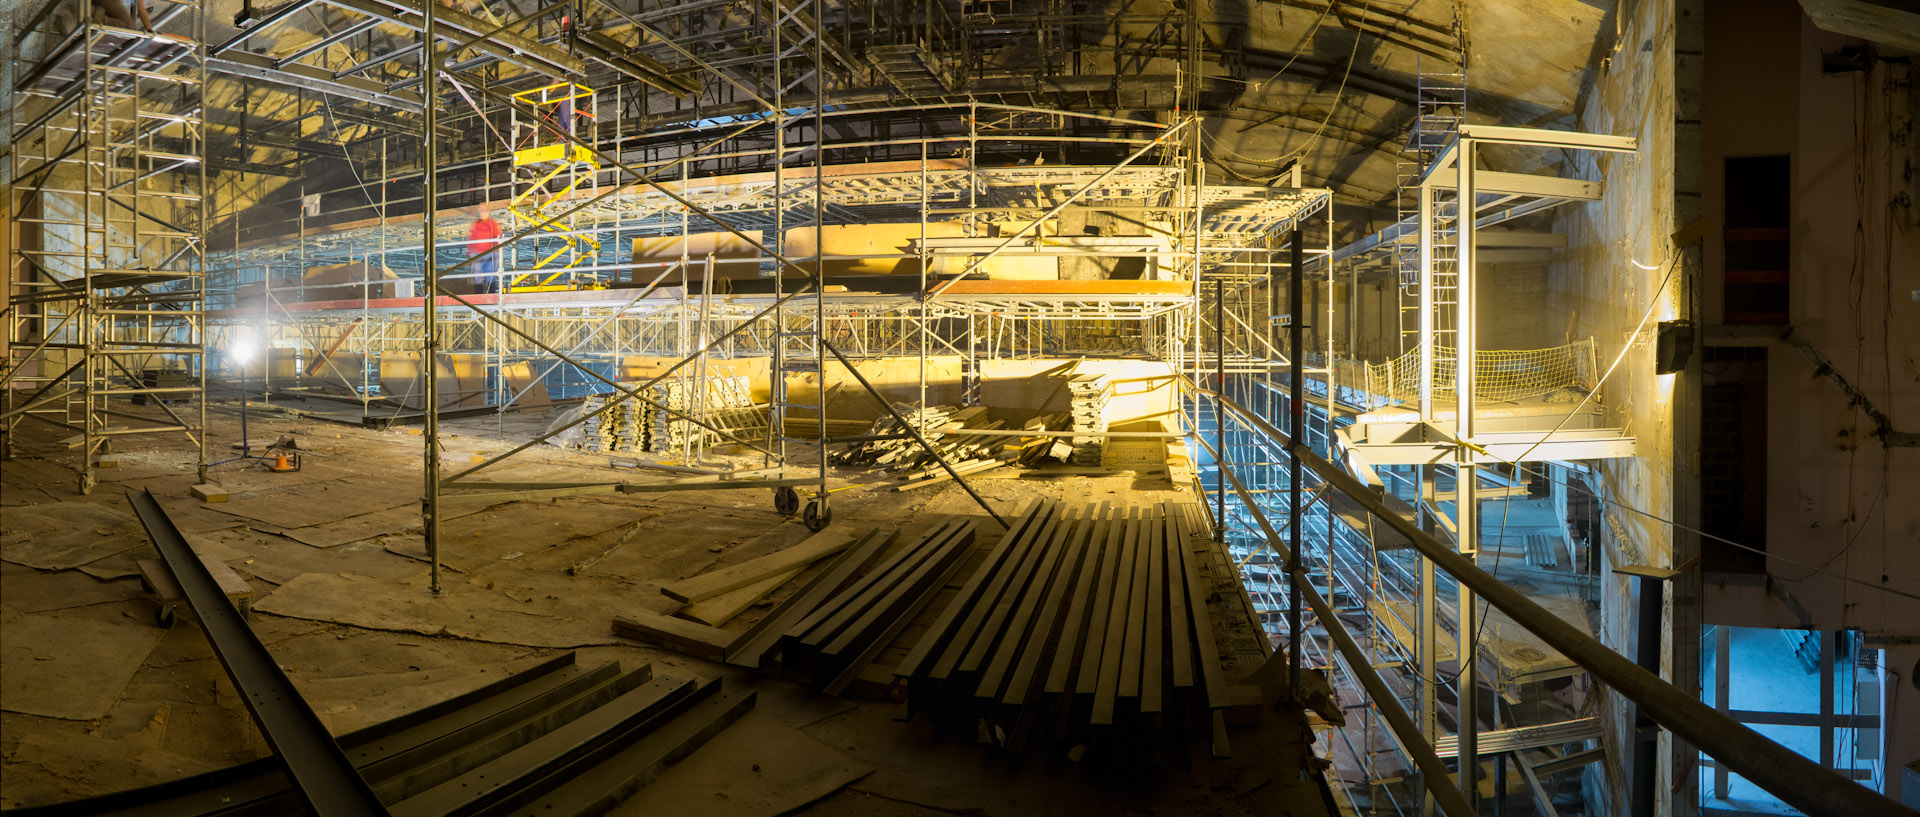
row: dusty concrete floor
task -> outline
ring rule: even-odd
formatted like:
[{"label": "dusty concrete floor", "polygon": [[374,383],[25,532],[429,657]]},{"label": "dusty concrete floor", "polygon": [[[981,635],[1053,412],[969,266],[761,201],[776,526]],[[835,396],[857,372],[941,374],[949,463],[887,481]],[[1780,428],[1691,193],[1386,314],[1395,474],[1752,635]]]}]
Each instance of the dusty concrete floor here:
[{"label": "dusty concrete floor", "polygon": [[[226,561],[256,587],[252,624],[329,727],[338,733],[378,722],[471,689],[571,648],[586,662],[654,663],[657,674],[711,675],[761,691],[753,728],[736,727],[650,788],[657,803],[717,814],[1029,814],[1036,813],[1325,814],[1318,788],[1299,774],[1310,748],[1302,719],[1291,713],[1267,713],[1259,726],[1233,730],[1233,758],[1207,759],[1204,733],[1170,732],[1152,748],[1071,762],[1055,744],[1018,756],[974,743],[972,735],[924,721],[898,723],[896,704],[818,697],[797,684],[756,676],[614,637],[608,619],[625,609],[669,610],[659,584],[757,555],[809,535],[802,525],[774,514],[768,490],[681,492],[464,506],[445,524],[443,594],[431,595],[417,516],[422,438],[406,430],[377,431],[254,412],[249,433],[258,442],[293,433],[308,452],[303,471],[285,475],[237,462],[215,469],[233,499],[209,506],[191,498],[192,454],[184,438],[139,440],[126,446],[91,496],[77,494],[73,452],[54,442],[66,433],[23,426],[15,457],[0,464],[0,644],[0,804],[41,804],[155,783],[244,761],[268,753],[197,627],[188,620],[161,631],[133,566],[153,554],[126,504],[127,490],[151,490],[200,549]],[[901,493],[869,490],[852,472],[835,479],[834,520],[850,528],[892,523],[911,536],[950,514],[985,515],[956,487]],[[1162,480],[979,480],[979,491],[1005,516],[1033,498],[1129,502],[1185,499]],[[609,467],[608,459],[541,447],[482,474],[494,480],[637,480],[652,475]],[[444,455],[450,468],[507,448],[547,424],[536,415],[449,423]],[[1224,654],[1241,665],[1258,659],[1257,633],[1236,600],[1223,593],[1214,608]],[[238,435],[237,418],[221,409],[213,417],[216,459]],[[742,631],[765,610],[761,607],[726,625]]]}]

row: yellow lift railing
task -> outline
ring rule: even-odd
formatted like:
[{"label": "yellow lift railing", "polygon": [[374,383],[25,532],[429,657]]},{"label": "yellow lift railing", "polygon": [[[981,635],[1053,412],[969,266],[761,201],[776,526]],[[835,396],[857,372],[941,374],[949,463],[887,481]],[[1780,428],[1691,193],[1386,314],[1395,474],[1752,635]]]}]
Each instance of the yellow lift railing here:
[{"label": "yellow lift railing", "polygon": [[508,207],[518,221],[560,241],[559,245],[537,259],[526,272],[508,275],[507,292],[530,292],[575,289],[599,286],[597,273],[575,268],[597,264],[601,244],[597,238],[581,232],[573,214],[554,218],[549,212],[577,193],[593,193],[600,164],[590,151],[566,137],[592,143],[595,90],[574,83],[561,82],[516,93],[512,97],[534,113],[527,119],[520,106],[514,106],[513,137],[514,142],[513,167],[530,169],[536,175],[517,190]]}]

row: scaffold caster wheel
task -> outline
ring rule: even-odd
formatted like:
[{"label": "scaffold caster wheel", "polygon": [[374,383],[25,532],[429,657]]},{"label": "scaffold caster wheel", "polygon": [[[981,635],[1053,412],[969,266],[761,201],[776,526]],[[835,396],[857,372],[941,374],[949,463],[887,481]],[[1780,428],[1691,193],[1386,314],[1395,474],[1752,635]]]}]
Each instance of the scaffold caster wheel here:
[{"label": "scaffold caster wheel", "polygon": [[78,490],[81,495],[90,495],[97,482],[94,476],[90,473],[84,473],[79,476],[78,483]]},{"label": "scaffold caster wheel", "polygon": [[800,510],[800,503],[798,493],[792,487],[782,487],[774,489],[774,505],[776,512],[783,516],[792,516]]},{"label": "scaffold caster wheel", "polygon": [[156,606],[154,617],[156,625],[162,629],[171,629],[176,620],[176,609],[174,604],[163,603]]},{"label": "scaffold caster wheel", "polygon": [[828,526],[831,521],[831,511],[821,507],[818,501],[809,501],[806,506],[803,518],[806,526],[810,531],[819,532]]}]

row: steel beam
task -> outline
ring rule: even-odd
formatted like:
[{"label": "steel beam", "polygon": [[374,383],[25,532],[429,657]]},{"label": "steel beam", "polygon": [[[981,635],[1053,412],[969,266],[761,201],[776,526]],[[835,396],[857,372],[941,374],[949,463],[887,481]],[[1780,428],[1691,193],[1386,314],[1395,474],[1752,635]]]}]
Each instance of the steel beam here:
[{"label": "steel beam", "polygon": [[[1480,169],[1473,172],[1476,193],[1543,197],[1587,201],[1597,201],[1601,199],[1602,186],[1599,182],[1540,175],[1495,171]],[[1429,184],[1436,189],[1453,189],[1457,187],[1457,168],[1449,168],[1431,175]]]},{"label": "steel beam", "polygon": [[[569,79],[586,74],[585,62],[559,49],[522,34],[509,31],[494,31],[495,27],[483,20],[443,6],[434,13],[437,36],[455,40],[453,33],[474,39],[472,47],[499,58],[558,79]],[[323,0],[328,4],[417,31],[423,29],[424,21],[419,5],[408,0]]]},{"label": "steel beam", "polygon": [[149,490],[140,494],[128,493],[129,501],[151,540],[166,561],[214,651],[270,747],[281,760],[288,778],[311,813],[319,817],[339,815],[388,815],[386,809],[265,646],[259,640]]},{"label": "steel beam", "polygon": [[335,77],[332,72],[301,64],[278,67],[273,59],[245,52],[234,52],[205,60],[208,71],[323,93],[418,114],[422,108],[420,97],[416,94],[390,91],[383,85],[365,80]]},{"label": "steel beam", "polygon": [[305,57],[346,39],[369,30],[380,24],[380,20],[368,19],[350,25],[339,31],[305,44],[276,62],[276,66],[283,69],[298,62]]},{"label": "steel beam", "polygon": [[242,31],[226,41],[208,49],[208,57],[218,56],[241,45],[254,36],[288,19],[313,5],[317,0],[293,0],[256,21],[247,24]]},{"label": "steel beam", "polygon": [[1579,132],[1522,127],[1464,124],[1458,127],[1461,137],[1484,142],[1548,148],[1558,148],[1630,153],[1637,151],[1638,138]]}]

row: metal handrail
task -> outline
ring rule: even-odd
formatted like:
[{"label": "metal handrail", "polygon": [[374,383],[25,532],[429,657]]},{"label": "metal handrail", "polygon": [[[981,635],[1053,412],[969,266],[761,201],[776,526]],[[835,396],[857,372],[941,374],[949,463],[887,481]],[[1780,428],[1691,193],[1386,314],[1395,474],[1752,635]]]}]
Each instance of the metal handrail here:
[{"label": "metal handrail", "polygon": [[[1818,815],[1911,814],[1920,812],[1855,783],[1771,740],[1687,694],[1537,604],[1388,507],[1359,480],[1311,451],[1295,448],[1302,464],[1407,538],[1421,555],[1612,689],[1640,707],[1642,713],[1746,779],[1804,813]],[[1256,414],[1214,390],[1202,389],[1183,376],[1180,380],[1189,393],[1205,395],[1259,431],[1291,448],[1290,437]],[[1294,577],[1344,653],[1351,637],[1319,607],[1324,604],[1305,581]],[[1284,555],[1285,551],[1258,508],[1217,454],[1216,462],[1267,531],[1270,546]],[[1362,680],[1399,738],[1402,727],[1394,716],[1405,716],[1396,699],[1389,706],[1363,675]],[[1425,752],[1408,751],[1425,772],[1432,749],[1420,737],[1413,745]]]},{"label": "metal handrail", "polygon": [[[1428,792],[1449,817],[1472,817],[1476,812],[1461,792],[1452,786],[1447,768],[1398,699],[1372,666],[1372,662],[1340,622],[1328,603],[1310,583],[1303,580],[1299,573],[1289,573],[1289,579],[1322,624],[1334,645],[1348,660],[1348,664],[1387,722],[1396,740],[1422,773],[1422,780]],[[1201,434],[1193,438],[1213,456],[1215,463],[1262,529],[1269,546],[1285,561],[1292,563],[1291,554],[1261,508],[1222,456]],[[1183,376],[1181,381],[1190,391],[1205,394],[1216,393],[1199,389]],[[1289,650],[1299,651],[1301,644],[1289,644]],[[1221,404],[1234,408],[1227,400]]]}]

